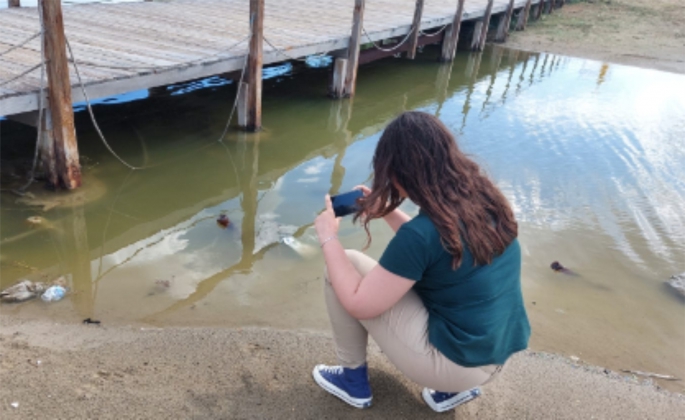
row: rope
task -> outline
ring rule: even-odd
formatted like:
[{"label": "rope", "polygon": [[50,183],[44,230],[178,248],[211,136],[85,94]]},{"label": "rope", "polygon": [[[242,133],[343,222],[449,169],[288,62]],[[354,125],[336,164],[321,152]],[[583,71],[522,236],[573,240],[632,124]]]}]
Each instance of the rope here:
[{"label": "rope", "polygon": [[287,50],[284,48],[278,48],[265,37],[263,35],[263,41],[271,47],[272,49],[286,58],[293,61],[306,62],[308,57],[322,57],[328,55],[329,51],[323,52],[318,54],[314,54],[304,58],[291,56],[285,52]]},{"label": "rope", "polygon": [[391,52],[394,51],[404,44],[411,36],[414,28],[410,28],[410,30],[403,40],[391,48],[384,48],[380,46],[374,41],[371,39],[368,33],[365,28],[365,27],[362,26],[362,31],[363,29],[364,34],[372,45],[377,49],[381,51],[387,52]]},{"label": "rope", "polygon": [[38,7],[39,17],[41,25],[41,29],[38,34],[41,38],[41,45],[40,49],[41,53],[41,71],[39,97],[39,109],[36,126],[37,130],[36,142],[34,152],[34,156],[29,178],[28,182],[17,190],[22,196],[28,188],[35,180],[35,175],[39,153],[39,147],[42,136],[43,124],[42,125],[44,109],[45,69],[44,30],[42,8],[42,3],[38,1]]},{"label": "rope", "polygon": [[40,63],[32,67],[20,74],[10,79],[0,82],[0,87],[8,84],[23,77],[44,65],[44,60]]},{"label": "rope", "polygon": [[248,65],[249,57],[245,57],[245,62],[241,71],[241,75],[239,80],[235,98],[229,117],[222,133],[217,142],[222,142],[226,135],[229,129],[231,121],[236,110],[240,96],[240,93],[242,88],[245,71]]},{"label": "rope", "polygon": [[450,24],[446,24],[436,32],[432,33],[427,33],[423,31],[419,31],[419,34],[428,37],[433,37],[438,35],[444,31]]},{"label": "rope", "polygon": [[14,50],[23,46],[37,37],[42,35],[42,30],[36,33],[20,43],[14,46],[13,46],[6,50],[2,52],[0,52],[0,57],[9,53]]},{"label": "rope", "polygon": [[145,70],[153,71],[164,70],[175,68],[180,68],[204,61],[210,58],[216,57],[231,50],[250,38],[249,34],[237,42],[224,49],[212,54],[204,56],[200,58],[181,63],[161,67],[157,66],[119,66],[103,64],[81,60],[79,64],[95,67],[117,70],[126,70],[128,71]]},{"label": "rope", "polygon": [[133,170],[145,169],[147,167],[137,167],[128,163],[119,156],[112,148],[107,141],[98,124],[94,115],[89,97],[86,90],[76,61],[69,41],[65,33],[65,41],[70,56],[70,60],[72,63],[84,98],[87,106],[87,109],[94,127],[103,143],[110,153],[125,166]]}]

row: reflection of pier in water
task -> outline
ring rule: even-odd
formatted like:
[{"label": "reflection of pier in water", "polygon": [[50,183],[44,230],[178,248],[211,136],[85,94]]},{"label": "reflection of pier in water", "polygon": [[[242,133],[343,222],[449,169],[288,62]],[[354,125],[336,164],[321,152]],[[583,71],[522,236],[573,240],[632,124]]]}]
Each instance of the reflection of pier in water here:
[{"label": "reflection of pier in water", "polygon": [[[160,321],[166,316],[196,303],[210,294],[222,281],[235,274],[247,273],[271,250],[280,244],[277,239],[260,245],[257,238],[259,196],[266,194],[278,180],[294,168],[317,157],[333,158],[329,193],[339,193],[345,174],[343,160],[349,147],[354,141],[379,132],[386,121],[368,120],[374,116],[398,113],[403,110],[437,106],[435,113],[439,115],[445,103],[459,95],[464,95],[462,130],[472,106],[474,92],[479,84],[487,83],[485,99],[479,113],[482,119],[487,118],[494,107],[516,97],[526,88],[548,77],[551,71],[559,66],[562,59],[552,56],[494,48],[490,52],[469,54],[465,59],[465,78],[455,69],[461,61],[432,67],[437,70],[434,81],[429,84],[419,84],[377,103],[365,104],[364,115],[353,117],[353,100],[330,102],[326,121],[329,138],[324,142],[312,145],[311,149],[289,160],[279,159],[280,165],[275,166],[273,156],[280,156],[279,149],[288,146],[282,142],[270,143],[262,139],[263,134],[239,134],[236,143],[220,148],[226,151],[221,163],[209,168],[210,175],[220,180],[216,189],[187,190],[182,204],[167,193],[156,198],[161,204],[171,201],[171,205],[147,209],[146,222],[123,224],[109,223],[122,193],[130,201],[163,190],[154,186],[155,182],[171,182],[175,181],[148,179],[144,188],[133,180],[137,174],[133,173],[124,180],[109,210],[108,221],[100,241],[98,235],[88,234],[88,222],[84,208],[77,208],[57,223],[65,235],[53,235],[53,242],[57,245],[60,262],[58,272],[71,273],[72,301],[77,311],[84,316],[93,316],[99,283],[115,270],[122,268],[172,235],[185,231],[208,218],[202,210],[238,199],[241,214],[239,241],[241,250],[237,261],[198,282],[191,293],[165,308],[143,317],[148,322]],[[391,76],[368,82],[382,89],[397,82]],[[103,269],[103,259],[118,253],[126,255],[110,267]],[[298,227],[293,236],[300,238],[311,225],[305,224]],[[364,95],[366,81],[361,81],[359,101],[363,101]],[[177,171],[191,177],[196,176],[187,168],[180,167]],[[500,93],[497,86],[497,78],[507,78]],[[484,59],[489,59],[489,69],[481,63]]]}]

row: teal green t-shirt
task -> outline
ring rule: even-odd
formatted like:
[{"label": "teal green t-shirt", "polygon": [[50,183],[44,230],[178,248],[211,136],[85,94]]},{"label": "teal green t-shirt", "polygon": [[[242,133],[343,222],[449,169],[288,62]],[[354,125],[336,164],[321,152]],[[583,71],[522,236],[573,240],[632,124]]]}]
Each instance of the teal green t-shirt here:
[{"label": "teal green t-shirt", "polygon": [[464,243],[462,262],[457,270],[452,270],[452,257],[443,247],[436,227],[427,215],[421,213],[400,227],[384,252],[379,262],[382,267],[399,276],[416,281],[413,288],[422,300],[428,312],[428,336],[431,343],[448,358],[461,366],[472,367],[503,363],[514,353],[527,348],[530,333],[530,327],[523,301],[520,282],[521,272],[521,252],[517,238],[489,265],[475,266],[468,244]]}]

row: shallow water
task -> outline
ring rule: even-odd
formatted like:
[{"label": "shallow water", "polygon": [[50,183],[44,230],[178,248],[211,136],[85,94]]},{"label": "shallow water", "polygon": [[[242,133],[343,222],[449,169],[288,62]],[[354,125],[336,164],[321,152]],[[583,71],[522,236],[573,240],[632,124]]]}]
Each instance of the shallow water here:
[{"label": "shallow water", "polygon": [[[460,54],[452,65],[438,65],[435,50],[428,49],[415,61],[390,58],[361,68],[355,100],[335,101],[325,98],[328,71],[296,68],[294,76],[272,70],[264,88],[264,132],[249,135],[233,130],[219,143],[235,94],[234,85],[219,78],[153,92],[141,91],[99,102],[96,111],[104,132],[119,155],[132,164],[149,167],[131,172],[106,152],[83,111],[77,114],[79,145],[83,158],[85,187],[73,194],[56,194],[33,190],[47,210],[21,203],[10,192],[0,194],[0,286],[5,287],[22,278],[40,279],[66,274],[73,292],[68,299],[51,305],[39,301],[1,306],[4,314],[77,320],[90,316],[106,323],[142,322],[157,325],[257,325],[284,328],[329,328],[321,293],[322,258],[311,225],[326,193],[342,192],[369,179],[372,153],[385,123],[402,110],[422,110],[439,116],[458,138],[460,146],[486,168],[515,208],[524,252],[523,281],[525,299],[534,330],[532,348],[560,352],[615,369],[634,369],[685,377],[685,305],[662,284],[669,276],[685,269],[685,76],[551,55],[492,48],[481,54]],[[33,131],[2,120],[3,159],[32,156]],[[361,248],[366,240],[362,230],[345,220],[340,236],[347,247]],[[378,258],[392,233],[380,221],[373,226],[373,242],[368,254]],[[579,275],[557,274],[548,267],[556,259]],[[24,220],[39,214],[47,220],[41,228],[30,228]],[[223,212],[232,222],[225,230],[214,220]],[[300,245],[297,251],[280,240],[293,235]]]}]

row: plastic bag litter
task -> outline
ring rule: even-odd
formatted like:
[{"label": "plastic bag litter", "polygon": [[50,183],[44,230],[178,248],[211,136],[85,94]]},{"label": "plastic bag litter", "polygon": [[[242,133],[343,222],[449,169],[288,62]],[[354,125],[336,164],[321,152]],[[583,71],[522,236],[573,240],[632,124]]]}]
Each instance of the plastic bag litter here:
[{"label": "plastic bag litter", "polygon": [[46,302],[58,301],[62,299],[66,294],[66,290],[63,286],[55,285],[50,287],[49,287],[41,297],[42,300]]},{"label": "plastic bag litter", "polygon": [[309,257],[315,255],[318,249],[310,245],[306,244],[291,236],[286,236],[281,239],[281,242],[288,246],[294,250],[300,255],[304,257]]}]

